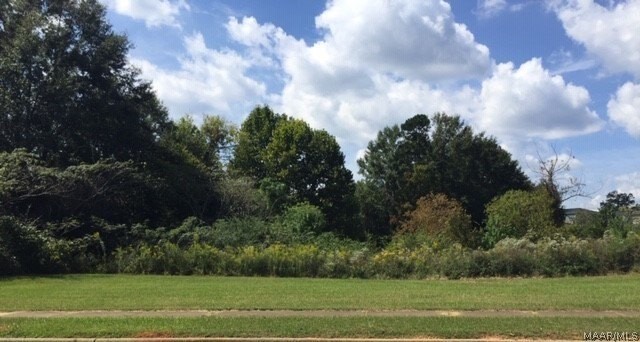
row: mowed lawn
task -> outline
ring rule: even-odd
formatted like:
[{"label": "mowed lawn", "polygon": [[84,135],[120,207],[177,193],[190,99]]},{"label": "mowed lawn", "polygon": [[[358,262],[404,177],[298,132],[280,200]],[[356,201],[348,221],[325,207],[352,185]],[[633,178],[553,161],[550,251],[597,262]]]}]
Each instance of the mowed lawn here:
[{"label": "mowed lawn", "polygon": [[461,338],[503,337],[508,338],[582,339],[585,332],[629,332],[630,340],[633,332],[638,332],[640,325],[640,318],[545,318],[539,317],[521,318],[411,317],[330,317],[232,318],[202,317],[200,318],[59,318],[37,319],[0,319],[0,337],[194,337],[342,337],[412,338],[417,337]]},{"label": "mowed lawn", "polygon": [[523,279],[413,280],[310,279],[304,278],[219,277],[183,276],[113,275],[76,275],[41,277],[0,278],[0,311],[39,310],[120,310],[233,309],[278,309],[311,310],[318,309],[363,310],[413,309],[422,310],[477,310],[481,309],[500,310],[510,309],[525,310],[561,310],[576,309],[599,310],[640,310],[640,274],[595,277],[533,278]]},{"label": "mowed lawn", "polygon": [[0,318],[0,337],[294,337],[403,337],[479,338],[488,337],[560,339],[582,339],[585,332],[618,332],[637,333],[640,328],[640,317],[599,317],[597,312],[609,310],[640,310],[640,274],[599,277],[574,277],[543,279],[389,280],[219,277],[179,276],[86,275],[39,277],[0,278],[0,311],[41,310],[213,310],[234,309],[243,310],[260,309],[319,310],[323,309],[346,310],[384,310],[403,309],[436,310],[583,310],[590,315],[571,317],[372,317],[363,312],[361,316],[345,317],[177,317]]}]

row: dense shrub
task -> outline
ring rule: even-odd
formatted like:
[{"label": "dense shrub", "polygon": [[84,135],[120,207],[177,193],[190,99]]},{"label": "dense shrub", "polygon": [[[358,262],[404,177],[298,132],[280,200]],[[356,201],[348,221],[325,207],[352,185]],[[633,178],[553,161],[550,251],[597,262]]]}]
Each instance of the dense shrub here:
[{"label": "dense shrub", "polygon": [[569,234],[581,238],[601,238],[606,230],[607,228],[605,223],[602,218],[601,213],[595,212],[582,211],[577,213],[573,223],[565,225],[564,230]]},{"label": "dense shrub", "polygon": [[266,221],[252,217],[246,218],[235,218],[216,221],[210,229],[199,231],[199,241],[210,244],[218,248],[235,247],[253,245],[260,245],[265,243],[269,229],[269,225]]},{"label": "dense shrub", "polygon": [[269,204],[269,200],[266,194],[262,191],[256,188],[256,183],[249,178],[243,177],[234,178],[230,177],[220,180],[216,186],[220,199],[220,207],[219,216],[227,218],[235,217],[240,218],[254,217],[265,218],[270,214]]},{"label": "dense shrub", "polygon": [[0,275],[75,272],[87,272],[95,269],[101,261],[100,252],[102,250],[99,235],[93,235],[78,239],[65,240],[52,238],[46,230],[38,228],[35,224],[24,222],[14,217],[2,216],[0,220]]},{"label": "dense shrub", "polygon": [[195,243],[185,248],[167,242],[152,246],[147,245],[118,249],[114,256],[115,268],[120,272],[166,274],[209,274],[259,276],[322,277],[343,278],[348,277],[371,278],[420,278],[439,276],[450,278],[509,276],[552,276],[605,274],[609,272],[626,272],[640,268],[640,236],[631,232],[625,239],[610,235],[602,239],[544,238],[535,243],[527,239],[508,238],[498,242],[494,248],[489,250],[474,250],[455,244],[436,250],[427,243],[410,249],[397,242],[377,252],[361,245],[341,246],[334,248],[321,248],[312,244],[289,245],[275,244],[268,246],[248,246],[221,249],[200,243]]},{"label": "dense shrub", "polygon": [[87,217],[96,216],[111,222],[126,223],[141,221],[153,212],[147,205],[147,197],[155,185],[154,180],[141,171],[141,165],[137,165],[132,162],[120,162],[112,160],[101,160],[93,164],[81,164],[61,169],[47,166],[34,154],[19,149],[10,153],[4,152],[0,153],[0,214],[9,215],[18,215],[46,221],[57,221],[72,217]]},{"label": "dense shrub", "polygon": [[407,213],[403,221],[400,226],[400,233],[404,234],[409,233],[423,233],[430,237],[435,241],[447,244],[454,242],[465,243],[470,239],[469,235],[472,231],[471,217],[467,214],[462,206],[458,201],[449,198],[443,194],[432,194],[417,200],[415,209]]},{"label": "dense shrub", "polygon": [[325,227],[325,217],[321,210],[317,207],[308,203],[300,203],[286,209],[284,213],[272,224],[271,231],[271,238],[275,241],[285,243],[292,243],[307,242],[315,236],[322,232]]},{"label": "dense shrub", "polygon": [[494,248],[485,253],[486,264],[481,269],[481,275],[490,276],[494,276],[498,275],[505,276],[529,276],[536,273],[536,261],[535,248],[537,246],[527,239],[519,239],[507,238],[497,243]]},{"label": "dense shrub", "polygon": [[531,192],[518,190],[509,191],[503,195],[495,199],[486,208],[487,217],[486,232],[484,238],[484,242],[487,247],[492,247],[499,241],[507,237],[516,238],[521,238],[526,235],[531,238],[536,239],[548,233],[553,228],[553,200],[546,191],[539,189]]}]

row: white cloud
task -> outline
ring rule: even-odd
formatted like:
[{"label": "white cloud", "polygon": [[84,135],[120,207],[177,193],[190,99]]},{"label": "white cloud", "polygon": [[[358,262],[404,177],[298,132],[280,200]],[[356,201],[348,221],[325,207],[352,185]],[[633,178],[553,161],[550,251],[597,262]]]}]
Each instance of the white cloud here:
[{"label": "white cloud", "polygon": [[636,84],[629,82],[627,82],[618,89],[616,95],[609,101],[607,106],[608,110],[608,114],[611,120],[618,125],[624,127],[629,134],[637,138],[640,138],[640,84]]},{"label": "white cloud", "polygon": [[185,38],[184,43],[186,54],[179,59],[180,68],[176,70],[163,69],[145,60],[133,59],[132,63],[141,69],[143,78],[153,80],[153,87],[168,109],[173,117],[179,117],[187,113],[196,114],[235,114],[234,108],[239,107],[245,114],[259,101],[267,97],[265,85],[246,75],[251,63],[235,52],[227,50],[222,51],[210,49],[206,46],[202,34],[196,33]]},{"label": "white cloud", "polygon": [[294,42],[296,40],[289,36],[280,28],[270,23],[260,25],[254,17],[245,17],[240,21],[234,17],[230,17],[225,26],[230,38],[244,45],[248,48],[248,54],[255,65],[259,66],[276,68],[280,66],[275,50],[278,45],[283,45],[286,40]]},{"label": "white cloud", "polygon": [[[591,133],[602,129],[603,123],[589,107],[590,97],[587,89],[565,82],[561,76],[554,76],[543,68],[539,59],[533,59],[516,68],[510,62],[493,67],[493,74],[482,82],[481,87],[461,86],[463,80],[487,73],[483,68],[467,67],[479,65],[474,57],[459,66],[458,74],[450,73],[446,82],[442,82],[442,73],[429,74],[430,68],[437,66],[451,53],[463,46],[469,51],[477,51],[477,58],[485,48],[471,40],[462,45],[454,39],[449,43],[439,42],[436,49],[443,54],[436,58],[426,53],[420,58],[411,54],[419,54],[414,47],[393,42],[387,37],[399,35],[410,36],[405,41],[420,40],[425,42],[424,50],[433,49],[433,42],[443,37],[440,33],[420,24],[408,25],[406,19],[434,13],[423,9],[421,0],[414,4],[408,1],[375,3],[367,8],[361,8],[359,2],[330,2],[327,10],[317,18],[318,25],[327,30],[323,38],[311,46],[288,35],[272,24],[260,25],[254,18],[230,19],[227,28],[234,39],[253,49],[259,48],[263,55],[279,61],[285,81],[276,109],[304,119],[315,127],[327,129],[339,139],[340,143],[355,154],[385,126],[398,123],[417,113],[431,114],[442,111],[463,116],[468,123],[498,137],[505,148],[513,152],[522,152],[523,144],[542,139],[555,139]],[[439,22],[444,26],[455,27],[447,3],[435,2],[440,8],[432,22]],[[367,26],[360,26],[357,14],[359,10],[372,12]],[[335,11],[335,6],[341,6],[341,11]],[[390,6],[387,12],[381,9],[385,6]],[[459,48],[447,47],[447,43]]]},{"label": "white cloud", "polygon": [[593,59],[584,57],[577,59],[572,52],[562,49],[561,49],[552,53],[546,61],[551,64],[551,73],[555,75],[556,74],[562,74],[585,70],[592,69],[598,65],[597,61]]},{"label": "white cloud", "polygon": [[497,66],[492,77],[482,82],[482,88],[480,94],[481,109],[480,115],[477,119],[481,128],[500,137],[556,139],[592,133],[598,131],[603,127],[603,123],[594,111],[589,108],[590,98],[588,91],[584,88],[565,82],[561,76],[553,76],[542,67],[540,60],[534,58],[515,69],[513,63],[505,63]]},{"label": "white cloud", "polygon": [[478,5],[478,14],[482,17],[489,18],[487,17],[492,17],[496,15],[506,9],[508,4],[506,0],[479,0]]},{"label": "white cloud", "polygon": [[606,201],[606,196],[609,192],[614,191],[621,193],[629,193],[633,194],[637,202],[640,200],[640,172],[631,172],[629,173],[619,174],[615,176],[613,175],[608,176],[597,189],[597,191],[590,194],[589,198],[576,199],[572,201],[566,206],[573,207],[582,207],[594,210],[598,210],[600,206],[600,203]]},{"label": "white cloud", "polygon": [[329,1],[325,11],[316,18],[316,25],[323,33],[322,39],[311,45],[286,34],[283,30],[270,24],[259,25],[254,18],[230,19],[226,26],[231,37],[254,51],[258,48],[264,57],[276,60],[281,68],[284,86],[275,109],[305,119],[315,127],[326,129],[355,152],[375,136],[378,130],[387,125],[401,122],[408,117],[417,113],[430,114],[439,110],[454,113],[467,112],[473,103],[474,93],[469,87],[450,86],[467,79],[480,79],[490,71],[492,63],[487,47],[478,43],[464,25],[455,22],[449,4],[439,0],[360,1],[348,0]]},{"label": "white cloud", "polygon": [[474,37],[464,24],[455,23],[449,4],[441,0],[399,0],[393,1],[335,0],[329,2],[325,11],[316,18],[316,26],[325,32],[323,40],[310,48],[310,53],[319,57],[316,61],[323,61],[317,66],[333,69],[367,68],[378,73],[387,73],[397,77],[423,80],[431,82],[444,79],[455,79],[482,76],[489,70],[491,63],[487,47],[474,41]]},{"label": "white cloud", "polygon": [[181,28],[177,18],[182,10],[191,10],[186,0],[100,0],[117,13],[123,15],[128,16],[137,20],[143,20],[147,27],[170,26]]},{"label": "white cloud", "polygon": [[638,202],[640,199],[640,172],[635,172],[631,173],[625,174],[615,177],[616,186],[616,190],[619,192],[628,193],[632,193]]},{"label": "white cloud", "polygon": [[269,49],[273,48],[277,38],[284,34],[284,31],[274,25],[269,23],[260,25],[254,17],[246,17],[239,21],[234,17],[230,17],[226,25],[227,30],[231,38],[249,47],[261,47]]},{"label": "white cloud", "polygon": [[[586,89],[566,82],[543,68],[539,59],[532,59],[516,68],[511,62],[494,66],[487,47],[478,43],[464,25],[455,22],[448,3],[438,0],[419,0],[375,1],[335,0],[329,2],[325,11],[316,18],[316,25],[323,33],[321,39],[312,44],[291,36],[273,24],[261,24],[253,17],[229,18],[226,27],[229,37],[245,47],[242,52],[209,49],[200,33],[185,38],[186,53],[179,61],[179,70],[166,70],[143,60],[134,61],[142,69],[144,77],[152,79],[154,87],[173,115],[188,113],[246,114],[256,103],[269,103],[278,111],[304,119],[317,128],[323,128],[336,136],[350,159],[346,162],[354,169],[356,155],[384,126],[400,123],[416,113],[430,114],[443,111],[450,114],[460,114],[471,125],[498,137],[505,148],[522,156],[524,142],[561,138],[591,133],[601,129],[603,123],[590,107],[590,95]],[[284,85],[279,95],[270,95],[265,84],[252,77],[256,69],[260,72],[266,69]],[[468,80],[481,81],[475,85],[464,85]]]},{"label": "white cloud", "polygon": [[588,52],[597,57],[610,72],[628,72],[640,79],[640,40],[638,18],[640,18],[640,0],[629,0],[605,7],[592,0],[550,0],[550,5],[562,22],[568,36],[585,46]]}]

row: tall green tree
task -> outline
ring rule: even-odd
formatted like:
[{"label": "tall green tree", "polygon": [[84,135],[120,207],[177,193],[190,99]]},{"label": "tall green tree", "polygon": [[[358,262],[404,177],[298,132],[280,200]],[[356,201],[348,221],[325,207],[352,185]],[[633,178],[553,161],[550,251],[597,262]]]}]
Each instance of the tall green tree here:
[{"label": "tall green tree", "polygon": [[320,208],[325,215],[329,229],[337,230],[351,235],[358,233],[353,231],[352,219],[356,212],[354,198],[355,187],[351,173],[345,166],[345,157],[334,137],[323,130],[312,130],[305,121],[292,119],[280,123],[274,131],[272,140],[265,150],[265,162],[268,177],[285,184],[289,187],[290,194],[296,202],[306,201]]},{"label": "tall green tree", "polygon": [[236,127],[218,116],[205,116],[201,125],[197,126],[189,115],[171,124],[164,135],[159,139],[157,151],[150,159],[150,168],[152,173],[164,180],[161,191],[165,200],[165,205],[170,211],[175,220],[180,221],[188,216],[195,216],[204,220],[211,221],[218,218],[221,201],[220,187],[225,178],[223,155],[235,139]]},{"label": "tall green tree", "polygon": [[606,229],[611,230],[616,233],[626,237],[626,232],[633,228],[633,212],[639,208],[635,203],[635,199],[632,193],[624,193],[616,191],[611,191],[606,195],[606,200],[600,203],[599,213],[601,225]]},{"label": "tall green tree", "polygon": [[384,204],[377,205],[386,209],[384,215],[390,220],[390,229],[404,213],[412,209],[418,199],[431,193],[441,193],[459,201],[470,214],[477,227],[481,226],[485,218],[484,208],[494,197],[512,189],[528,189],[532,185],[508,152],[501,148],[493,138],[487,137],[483,133],[477,134],[457,116],[448,116],[444,114],[437,114],[430,118],[425,115],[420,114],[406,120],[403,124],[385,128],[378,135],[377,139],[369,143],[364,157],[358,161],[360,171],[369,187],[369,191],[376,190],[384,194]]},{"label": "tall green tree", "polygon": [[11,0],[0,2],[0,151],[10,151],[16,148],[25,148],[50,163],[62,166],[83,162],[94,162],[104,158],[142,160],[153,147],[155,141],[167,125],[167,113],[152,91],[149,83],[141,81],[137,70],[127,64],[127,55],[130,45],[126,37],[115,33],[105,19],[105,8],[96,0]]},{"label": "tall green tree", "polygon": [[273,206],[282,208],[284,204],[293,204],[299,202],[307,202],[320,208],[326,217],[327,229],[338,231],[351,235],[356,235],[353,219],[356,212],[354,196],[355,187],[351,173],[344,165],[344,155],[334,137],[325,131],[312,129],[305,121],[288,118],[286,115],[274,113],[269,107],[256,107],[243,123],[240,130],[238,143],[231,165],[233,171],[242,175],[251,177],[257,181],[266,194]]},{"label": "tall green tree", "polygon": [[271,141],[273,136],[274,131],[279,122],[288,120],[286,115],[278,114],[274,113],[267,105],[260,107],[256,107],[248,116],[242,124],[238,134],[238,142],[232,159],[230,165],[232,170],[244,176],[248,176],[258,180],[264,179],[267,175],[267,169],[264,163],[263,153]]}]

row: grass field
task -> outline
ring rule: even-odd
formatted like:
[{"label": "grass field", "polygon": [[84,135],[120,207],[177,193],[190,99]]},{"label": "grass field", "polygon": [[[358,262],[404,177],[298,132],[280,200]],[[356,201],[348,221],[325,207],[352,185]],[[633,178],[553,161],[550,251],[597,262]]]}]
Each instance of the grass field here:
[{"label": "grass field", "polygon": [[166,309],[292,309],[296,310],[335,309],[345,310],[368,309],[470,310],[493,309],[543,310],[548,309],[632,310],[640,308],[640,274],[599,277],[575,277],[557,278],[442,280],[385,280],[223,277],[99,275],[78,275],[68,276],[0,279],[0,311],[35,310],[157,310]]},{"label": "grass field", "polygon": [[364,315],[353,317],[207,317],[175,318],[163,317],[99,318],[0,318],[0,337],[116,337],[187,336],[390,337],[442,337],[473,338],[491,336],[534,338],[582,338],[585,331],[615,331],[638,332],[640,328],[640,317],[598,317],[598,310],[640,310],[640,274],[600,277],[575,277],[544,279],[401,280],[315,279],[101,275],[79,275],[52,277],[25,277],[0,279],[0,311],[39,310],[182,310],[196,309],[221,310],[227,309],[300,310],[336,309],[341,310],[383,310],[406,309],[429,310],[583,310],[593,313],[588,317],[373,317]]},{"label": "grass field", "polygon": [[81,318],[31,319],[0,319],[0,337],[179,337],[183,336],[214,337],[375,337],[433,337],[456,338],[477,338],[491,336],[499,336],[511,338],[560,338],[583,339],[583,332],[596,331],[607,331],[628,332],[639,331],[640,319],[610,318],[457,318],[438,317],[420,318],[415,317],[403,318],[381,318],[361,317],[339,318],[218,318],[208,317],[206,318],[132,318],[128,319],[102,318],[85,319]]}]

